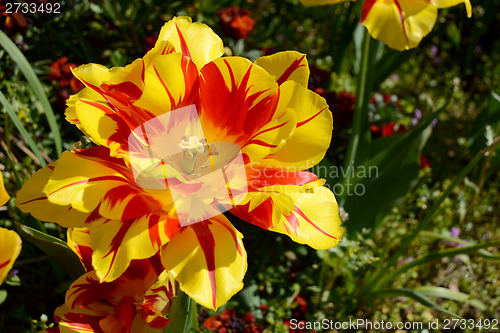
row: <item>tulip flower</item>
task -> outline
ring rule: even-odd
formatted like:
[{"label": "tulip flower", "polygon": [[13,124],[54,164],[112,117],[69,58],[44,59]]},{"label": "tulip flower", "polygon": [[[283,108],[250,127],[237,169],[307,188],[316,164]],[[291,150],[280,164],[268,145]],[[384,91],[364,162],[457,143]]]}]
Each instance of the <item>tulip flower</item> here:
[{"label": "tulip flower", "polygon": [[178,17],[164,24],[155,46],[142,58],[125,67],[109,69],[95,64],[81,66],[73,71],[86,87],[69,99],[66,119],[81,129],[98,146],[63,153],[60,159],[37,172],[19,192],[17,201],[20,209],[42,220],[52,221],[66,227],[85,227],[89,230],[95,276],[102,282],[112,282],[121,276],[135,260],[150,258],[159,254],[164,268],[180,284],[180,288],[202,305],[216,310],[242,288],[247,262],[241,235],[223,213],[229,210],[244,220],[268,230],[286,234],[297,242],[324,249],[336,246],[342,235],[337,203],[332,192],[322,186],[323,182],[306,170],[321,161],[330,143],[332,128],[332,115],[324,99],[306,88],[309,72],[306,56],[296,52],[284,52],[258,59],[253,63],[241,57],[221,57],[223,53],[222,41],[209,27],[185,17]]},{"label": "tulip flower", "polygon": [[[373,38],[380,40],[386,44],[391,48],[398,50],[405,50],[417,47],[420,42],[426,35],[430,33],[436,21],[438,8],[445,8],[454,6],[461,3],[465,4],[468,17],[471,17],[472,13],[470,0],[365,0],[363,3],[361,17],[361,23],[366,27]],[[346,0],[301,0],[303,4],[319,5],[332,4],[342,2]]]},{"label": "tulip flower", "polygon": [[124,274],[112,282],[100,282],[91,263],[92,252],[88,230],[84,228],[73,228],[68,230],[68,244],[77,254],[88,272],[74,282],[67,291],[65,303],[56,309],[54,318],[59,327],[49,328],[46,333],[66,332],[125,333],[162,333],[164,327],[168,325],[169,319],[165,317],[171,306],[170,300],[176,295],[175,281],[164,270],[157,256],[148,259],[133,261]]}]

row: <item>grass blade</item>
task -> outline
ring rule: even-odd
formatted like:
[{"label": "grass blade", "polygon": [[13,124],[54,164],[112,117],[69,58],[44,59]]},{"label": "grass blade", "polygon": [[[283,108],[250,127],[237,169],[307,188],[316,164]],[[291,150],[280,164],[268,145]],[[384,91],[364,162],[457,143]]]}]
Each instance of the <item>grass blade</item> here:
[{"label": "grass blade", "polygon": [[484,248],[496,246],[500,246],[500,241],[495,241],[497,242],[492,242],[457,248],[448,249],[440,251],[433,252],[423,257],[414,260],[398,268],[391,273],[386,277],[379,280],[379,282],[375,284],[374,289],[380,286],[383,286],[389,283],[397,276],[410,269],[419,265],[428,263],[437,259],[445,257],[449,257],[461,254],[470,254]]},{"label": "grass blade", "polygon": [[41,102],[46,117],[54,139],[56,151],[59,157],[62,153],[62,143],[60,131],[55,118],[54,112],[40,82],[33,69],[24,55],[9,37],[2,31],[0,31],[0,44],[17,64],[31,86],[37,99]]},{"label": "grass blade", "polygon": [[434,286],[422,286],[420,287],[414,288],[414,290],[427,296],[436,297],[447,299],[468,304],[482,311],[486,311],[487,309],[486,305],[477,299],[472,299],[471,296],[465,293],[451,290],[447,288],[440,287]]},{"label": "grass blade", "polygon": [[12,105],[8,101],[3,93],[0,90],[0,104],[2,104],[4,109],[7,113],[11,119],[15,126],[19,132],[26,140],[31,150],[35,155],[38,159],[41,165],[45,167],[46,163],[42,156],[38,146],[34,141],[32,137],[25,128],[21,121],[19,119]]},{"label": "grass blade", "polygon": [[400,289],[388,289],[380,290],[373,294],[372,293],[372,297],[378,298],[397,297],[407,297],[413,299],[418,302],[424,305],[436,310],[450,315],[457,318],[461,318],[461,317],[446,310],[431,300],[424,294],[415,290],[403,288]]}]

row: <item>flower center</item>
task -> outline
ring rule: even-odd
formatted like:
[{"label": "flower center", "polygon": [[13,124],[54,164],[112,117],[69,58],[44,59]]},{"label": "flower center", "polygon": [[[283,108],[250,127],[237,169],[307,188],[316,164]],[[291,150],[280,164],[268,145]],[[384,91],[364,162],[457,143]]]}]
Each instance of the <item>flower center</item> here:
[{"label": "flower center", "polygon": [[182,149],[183,153],[182,170],[188,175],[193,173],[195,167],[196,161],[198,156],[202,154],[207,150],[206,143],[206,139],[200,139],[195,136],[190,136],[187,140],[184,136],[178,146]]},{"label": "flower center", "polygon": [[184,152],[187,157],[191,159],[198,153],[202,153],[206,150],[205,149],[204,145],[198,137],[194,136],[190,136],[186,141],[184,136],[183,138],[179,144],[179,145]]}]

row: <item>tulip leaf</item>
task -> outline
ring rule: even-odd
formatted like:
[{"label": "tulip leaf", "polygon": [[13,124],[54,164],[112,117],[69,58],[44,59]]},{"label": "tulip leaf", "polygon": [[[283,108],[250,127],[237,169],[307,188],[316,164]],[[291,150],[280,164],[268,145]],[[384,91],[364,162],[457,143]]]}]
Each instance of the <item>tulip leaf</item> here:
[{"label": "tulip leaf", "polygon": [[[464,240],[460,238],[454,237],[448,235],[444,235],[440,233],[432,231],[427,231],[425,230],[420,232],[420,235],[424,237],[429,237],[444,240],[462,245],[462,246],[475,245],[475,243],[470,241]],[[478,250],[476,255],[495,260],[500,260],[500,256],[498,256],[489,251],[488,251],[483,248],[482,248]]]},{"label": "tulip leaf", "polygon": [[6,300],[7,296],[7,291],[5,290],[0,290],[0,305]]},{"label": "tulip leaf", "polygon": [[4,94],[0,90],[0,103],[3,107],[3,108],[10,118],[12,122],[15,126],[19,132],[25,139],[27,143],[31,150],[39,161],[41,167],[46,165],[45,161],[42,156],[38,146],[35,142],[22,123],[19,119],[15,110],[11,103],[7,100]]},{"label": "tulip leaf", "polygon": [[468,304],[482,311],[486,311],[487,309],[486,305],[477,299],[473,299],[470,295],[458,291],[454,291],[448,288],[440,287],[436,286],[432,286],[423,286],[414,288],[414,290],[427,296],[436,297],[452,300]]},{"label": "tulip leaf", "polygon": [[62,141],[60,131],[52,108],[43,87],[30,64],[24,55],[9,37],[2,31],[0,31],[0,46],[4,48],[13,60],[14,60],[21,70],[32,88],[35,95],[41,104],[54,139],[56,151],[59,157],[62,153]]},{"label": "tulip leaf", "polygon": [[402,289],[388,289],[380,290],[372,294],[371,297],[379,298],[398,297],[405,297],[410,298],[426,306],[436,310],[450,315],[457,318],[461,318],[461,317],[446,310],[428,298],[425,294],[413,289],[400,288]]},{"label": "tulip leaf", "polygon": [[[358,232],[365,228],[375,230],[390,210],[399,203],[410,190],[416,185],[420,168],[419,156],[424,146],[431,133],[430,123],[447,107],[445,106],[428,117],[417,127],[410,132],[383,139],[386,146],[382,151],[377,149],[370,159],[362,165],[357,167],[352,167],[354,174],[350,177],[348,182],[343,182],[340,188],[343,192],[339,194],[339,187],[335,188],[343,207],[349,215],[349,219],[346,223],[346,227],[351,232]],[[371,148],[376,148],[379,144],[373,144]]]},{"label": "tulip leaf", "polygon": [[65,271],[73,278],[77,278],[85,273],[85,270],[79,258],[65,242],[57,238],[39,231],[17,222],[15,222],[15,227],[18,233],[44,252],[62,266]]},{"label": "tulip leaf", "polygon": [[411,268],[415,267],[419,265],[426,264],[437,259],[447,257],[451,257],[456,255],[467,254],[473,254],[482,249],[495,246],[500,246],[500,241],[495,241],[497,242],[492,242],[456,248],[447,249],[439,251],[434,251],[423,257],[419,258],[407,263],[400,267],[394,270],[389,274],[382,278],[377,280],[373,289],[375,289],[379,286],[383,286],[389,283],[397,276],[407,271]]},{"label": "tulip leaf", "polygon": [[236,295],[235,295],[234,299],[240,300],[240,306],[246,307],[246,310],[251,311],[255,315],[256,319],[261,320],[263,319],[263,314],[260,308],[260,304],[262,303],[261,299],[259,295],[259,286],[253,279],[250,283],[245,282],[245,287]]},{"label": "tulip leaf", "polygon": [[[180,289],[176,296],[172,300],[172,306],[168,316],[170,323],[165,327],[164,332],[169,333],[187,333],[191,332],[194,325],[194,320],[196,320],[196,310],[195,312],[196,303],[186,294],[182,291]],[[197,325],[194,327],[197,328]]]}]

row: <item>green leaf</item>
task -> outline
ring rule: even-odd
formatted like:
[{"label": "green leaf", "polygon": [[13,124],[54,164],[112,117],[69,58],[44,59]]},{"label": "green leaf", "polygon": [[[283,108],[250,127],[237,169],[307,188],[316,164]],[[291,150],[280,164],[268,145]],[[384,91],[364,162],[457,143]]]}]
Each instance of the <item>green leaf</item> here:
[{"label": "green leaf", "polygon": [[432,252],[425,256],[414,260],[394,270],[390,274],[383,278],[378,280],[373,288],[376,289],[381,286],[387,285],[397,276],[407,271],[411,268],[415,267],[419,265],[426,264],[437,259],[445,257],[451,257],[456,255],[465,254],[469,254],[474,253],[479,250],[484,248],[496,246],[500,246],[500,241],[495,241],[497,242],[492,242],[463,247],[459,248],[455,248]]},{"label": "green leaf", "polygon": [[410,289],[403,288],[399,289],[386,289],[378,291],[372,294],[371,297],[376,298],[401,297],[407,297],[412,299],[426,306],[436,310],[450,315],[457,318],[461,318],[461,317],[446,310],[428,298],[422,293],[418,291]]},{"label": "green leaf", "polygon": [[[444,235],[440,233],[432,231],[427,231],[423,230],[425,231],[421,231],[420,235],[424,237],[429,237],[457,243],[466,246],[471,245],[475,245],[475,242],[467,241],[460,238],[453,237],[448,235]],[[484,249],[479,249],[477,253],[477,255],[488,258],[494,260],[500,260],[500,256],[498,256]]]},{"label": "green leaf", "polygon": [[4,109],[19,132],[26,140],[31,150],[35,155],[38,159],[41,165],[45,167],[46,163],[42,156],[38,146],[34,141],[32,137],[28,132],[22,123],[19,119],[15,110],[13,106],[9,103],[4,94],[0,90],[0,104],[2,104]]},{"label": "green leaf", "polygon": [[[168,318],[170,319],[170,323],[165,327],[164,332],[169,333],[187,333],[191,332],[194,325],[195,325],[193,320],[196,320],[196,311],[192,311],[195,309],[196,303],[186,294],[183,291],[179,290],[178,294],[172,301],[172,307],[169,313]],[[198,329],[197,325],[193,328]]]},{"label": "green leaf", "polygon": [[7,296],[7,291],[5,290],[0,290],[0,305],[6,300]]},{"label": "green leaf", "polygon": [[10,38],[2,31],[0,31],[0,46],[2,46],[19,67],[28,81],[32,88],[36,97],[41,103],[54,139],[56,151],[59,157],[62,153],[62,143],[60,131],[55,118],[53,110],[46,95],[42,86],[33,69],[23,54]]},{"label": "green leaf", "polygon": [[428,126],[418,128],[407,134],[388,139],[384,138],[384,143],[388,144],[385,148],[361,166],[352,170],[358,173],[341,188],[345,197],[344,208],[349,214],[350,218],[346,226],[350,232],[359,232],[363,228],[376,229],[389,211],[400,202],[417,182],[420,168],[420,162],[419,157],[422,149],[430,135],[432,129]]},{"label": "green leaf", "polygon": [[471,153],[477,153],[487,145],[487,141],[485,135],[485,129],[487,125],[495,129],[499,126],[500,122],[500,96],[493,92],[491,92],[490,97],[488,101],[486,106],[482,109],[473,124],[472,129],[469,135],[469,144],[471,148]]},{"label": "green leaf", "polygon": [[39,231],[17,222],[15,222],[15,227],[19,234],[36,246],[61,265],[66,272],[73,278],[77,278],[85,273],[85,270],[79,258],[65,242],[57,238]]},{"label": "green leaf", "polygon": [[477,299],[472,299],[470,295],[460,292],[451,290],[447,288],[440,287],[434,286],[422,286],[420,287],[414,288],[414,290],[427,296],[437,297],[447,299],[453,300],[459,302],[466,303],[482,311],[486,311],[487,309],[486,305]]},{"label": "green leaf", "polygon": [[235,294],[235,299],[241,301],[240,305],[243,305],[247,310],[252,312],[255,316],[257,320],[263,320],[263,314],[260,308],[261,301],[259,293],[259,287],[257,283],[253,280],[249,282],[245,282],[245,286],[236,296]]}]

